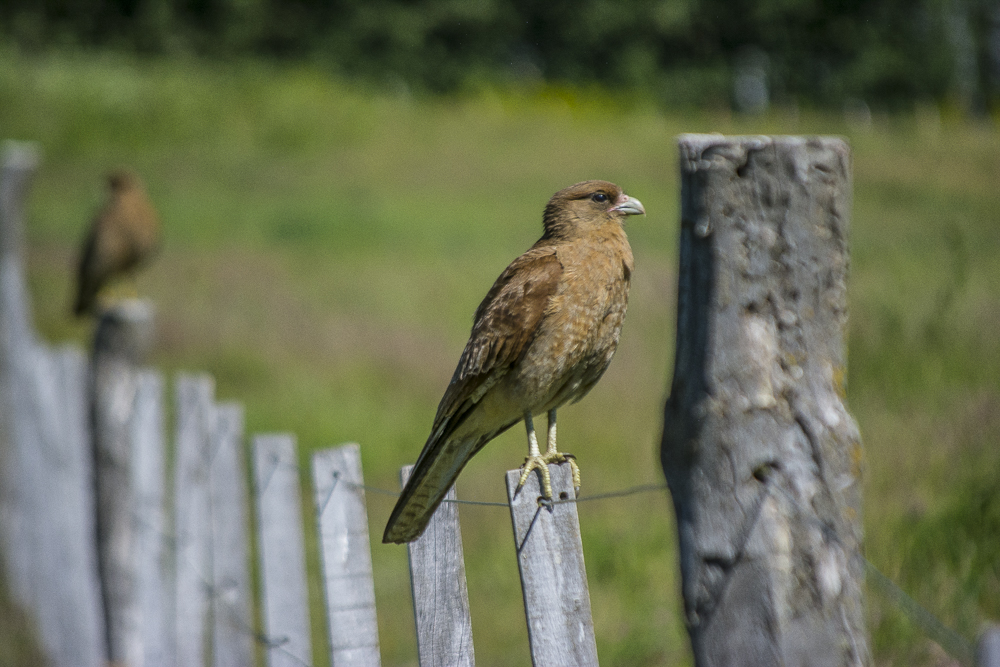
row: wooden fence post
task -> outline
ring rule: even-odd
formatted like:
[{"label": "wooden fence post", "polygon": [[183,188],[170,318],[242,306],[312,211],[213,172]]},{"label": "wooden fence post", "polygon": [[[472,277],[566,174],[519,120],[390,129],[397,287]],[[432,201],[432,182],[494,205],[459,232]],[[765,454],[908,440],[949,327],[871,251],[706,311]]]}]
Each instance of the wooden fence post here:
[{"label": "wooden fence post", "polygon": [[[470,611],[458,511],[455,490],[453,486],[432,517],[423,535],[407,545],[420,667],[471,667],[475,664]],[[413,466],[404,466],[401,471],[401,486],[405,486]]]},{"label": "wooden fence post", "polygon": [[174,547],[166,505],[166,439],[164,409],[164,378],[158,371],[139,370],[136,377],[136,390],[131,422],[135,491],[133,511],[137,513],[137,592],[142,629],[143,651],[143,665],[169,667],[176,664],[174,613],[175,575],[173,564]]},{"label": "wooden fence post", "polygon": [[30,184],[40,160],[39,152],[36,144],[7,141],[3,143],[0,159],[0,314],[4,315],[0,321],[0,332],[5,346],[23,349],[37,340],[32,326],[30,305],[24,268],[23,250],[24,240],[24,204]]},{"label": "wooden fence post", "polygon": [[54,352],[39,342],[33,330],[23,263],[24,201],[39,160],[35,145],[6,142],[0,158],[0,548],[12,596],[35,622],[43,649],[51,666],[97,666],[103,664],[106,651],[93,529],[94,502],[85,404],[86,364],[78,351]]},{"label": "wooden fence post", "polygon": [[317,452],[313,456],[314,489],[321,550],[332,665],[336,667],[378,667],[380,660],[370,542],[359,445],[349,444],[340,447]]},{"label": "wooden fence post", "polygon": [[1000,667],[1000,625],[990,624],[980,635],[976,648],[976,667]]},{"label": "wooden fence post", "polygon": [[107,634],[109,661],[127,666],[143,664],[144,641],[139,588],[139,554],[137,550],[141,543],[138,510],[138,483],[133,459],[135,448],[132,425],[138,389],[138,365],[145,357],[152,337],[153,313],[151,304],[143,301],[125,301],[101,312],[94,338],[92,398],[92,413],[97,501],[97,528],[98,552]]},{"label": "wooden fence post", "polygon": [[844,406],[848,240],[851,194],[849,147],[838,138],[683,136],[679,139],[682,186],[676,358],[671,393],[665,407],[661,459],[675,506],[679,533],[685,609],[697,665],[760,664],[867,665],[870,660],[862,607],[863,560],[857,557],[861,537],[859,467],[861,449],[858,428]]},{"label": "wooden fence post", "polygon": [[37,384],[35,359],[39,353],[33,331],[23,261],[23,219],[24,201],[39,160],[37,147],[6,142],[3,146],[0,180],[0,374],[0,424],[2,431],[0,473],[3,477],[0,486],[0,513],[7,581],[14,599],[33,613],[32,573],[33,542],[37,533],[29,526],[38,518],[29,516],[39,505],[29,497],[42,481],[30,478],[27,467],[40,446],[38,426],[31,420],[39,408],[32,393]]},{"label": "wooden fence post", "polygon": [[96,539],[94,465],[91,436],[89,388],[91,366],[82,350],[74,345],[47,351],[53,365],[50,376],[54,384],[56,410],[61,413],[53,420],[59,431],[49,462],[45,490],[52,498],[47,527],[35,526],[35,530],[48,532],[51,537],[50,547],[56,559],[52,576],[47,577],[48,597],[57,617],[55,625],[62,658],[52,660],[52,664],[88,664],[89,657],[103,658],[105,650],[105,624],[103,619]]},{"label": "wooden fence post", "polygon": [[293,436],[284,434],[256,435],[253,440],[253,455],[262,602],[265,633],[269,643],[266,654],[268,667],[299,667],[312,661],[299,476],[299,471]]},{"label": "wooden fence post", "polygon": [[241,667],[253,664],[253,641],[252,594],[249,571],[248,510],[248,496],[246,487],[243,448],[243,411],[241,405],[230,403],[215,406],[211,434],[210,489],[212,536],[213,588],[212,603],[213,615],[213,667]]},{"label": "wooden fence post", "polygon": [[505,477],[510,508],[524,600],[532,662],[535,667],[575,667],[596,666],[598,661],[577,509],[569,466],[552,465],[550,469],[553,493],[558,501],[549,507],[542,507],[538,501],[541,495],[538,473],[530,475],[524,486],[518,492],[519,470],[508,471]]},{"label": "wooden fence post", "polygon": [[176,630],[177,665],[204,666],[210,640],[208,629],[212,575],[211,544],[211,507],[209,481],[210,437],[215,382],[206,374],[178,374],[175,387],[176,407],[174,502],[175,506],[176,574],[175,626]]}]

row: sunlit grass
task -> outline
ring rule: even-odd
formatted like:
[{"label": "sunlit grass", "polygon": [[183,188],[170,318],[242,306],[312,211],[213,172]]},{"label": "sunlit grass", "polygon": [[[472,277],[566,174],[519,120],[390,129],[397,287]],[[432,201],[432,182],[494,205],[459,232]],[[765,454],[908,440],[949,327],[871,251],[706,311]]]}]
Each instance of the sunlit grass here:
[{"label": "sunlit grass", "polygon": [[[1000,434],[1000,237],[998,233],[1000,140],[995,130],[926,114],[877,119],[869,128],[850,127],[837,116],[779,110],[764,118],[740,118],[721,112],[684,116],[666,115],[647,103],[590,90],[481,91],[463,98],[421,99],[369,94],[306,68],[72,55],[33,60],[0,54],[0,124],[6,137],[39,141],[44,155],[29,209],[30,280],[38,328],[51,340],[86,340],[88,327],[67,318],[74,247],[99,197],[103,171],[127,163],[144,175],[167,228],[166,249],[138,282],[158,305],[159,344],[153,361],[163,369],[204,369],[216,375],[219,397],[245,403],[249,432],[288,430],[297,434],[304,464],[311,450],[347,441],[360,442],[367,483],[395,489],[398,467],[416,457],[464,342],[475,306],[507,262],[538,238],[542,206],[554,190],[587,177],[614,180],[643,201],[650,215],[628,222],[637,266],[621,349],[605,378],[583,403],[560,412],[560,440],[580,457],[586,493],[660,480],[657,446],[673,351],[678,193],[675,135],[682,132],[847,134],[855,152],[849,401],[866,443],[866,554],[944,621],[972,638],[983,618],[1000,618],[996,562],[961,553],[996,554],[997,439]],[[688,664],[670,504],[663,493],[580,506],[600,658],[605,665]],[[484,665],[521,665],[528,661],[521,601],[507,515],[496,508],[462,508],[477,658]],[[392,500],[368,496],[384,665],[415,664],[415,652],[404,549],[378,544]],[[459,479],[460,496],[502,500],[502,473],[523,459],[523,435],[516,428],[485,449]],[[875,600],[872,621],[879,663],[907,664],[929,653],[925,642],[891,609]]]}]

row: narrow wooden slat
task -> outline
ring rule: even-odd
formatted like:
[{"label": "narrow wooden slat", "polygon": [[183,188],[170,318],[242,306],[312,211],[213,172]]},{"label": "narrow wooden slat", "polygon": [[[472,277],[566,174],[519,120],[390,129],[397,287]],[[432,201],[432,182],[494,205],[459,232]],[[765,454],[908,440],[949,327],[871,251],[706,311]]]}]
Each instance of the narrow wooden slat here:
[{"label": "narrow wooden slat", "polygon": [[51,665],[58,667],[79,664],[95,664],[104,648],[103,617],[83,619],[81,613],[102,613],[95,549],[93,528],[93,479],[90,474],[88,438],[81,419],[88,372],[83,356],[75,350],[64,356],[42,344],[35,348],[33,399],[37,449],[26,457],[31,463],[26,479],[33,488],[28,491],[35,523],[29,524],[33,532],[31,559],[33,578],[34,612],[38,630]]},{"label": "narrow wooden slat", "polygon": [[976,652],[976,667],[1000,667],[1000,625],[990,624],[980,635],[977,643]]},{"label": "narrow wooden slat", "polygon": [[[415,541],[408,544],[408,552],[420,667],[472,667],[475,663],[467,586],[457,505],[452,502],[457,497],[453,486],[430,521],[423,535]],[[405,486],[413,466],[404,466],[401,471],[401,485]]]},{"label": "narrow wooden slat", "polygon": [[16,598],[34,621],[42,648],[49,659],[55,660],[60,652],[57,623],[52,605],[51,578],[56,576],[53,550],[57,536],[52,529],[53,493],[50,488],[56,429],[51,394],[55,386],[49,355],[42,346],[31,346],[30,357],[31,369],[23,369],[15,386],[18,394],[11,442],[14,456],[4,456],[4,467],[10,465],[16,472],[11,485],[18,531],[15,542],[6,543],[18,547],[9,549],[18,566],[17,574],[25,579],[9,582]]},{"label": "narrow wooden slat", "polygon": [[138,373],[136,391],[130,426],[133,454],[132,462],[135,485],[137,593],[141,626],[143,665],[149,667],[172,666],[176,664],[175,653],[174,610],[173,546],[166,511],[166,461],[164,379],[158,371],[144,370]]},{"label": "narrow wooden slat", "polygon": [[380,661],[371,555],[359,445],[349,444],[315,453],[313,457],[313,470],[331,649],[332,663],[336,667],[375,667]]},{"label": "narrow wooden slat", "polygon": [[285,434],[255,435],[253,442],[254,473],[264,629],[269,645],[266,654],[268,667],[300,667],[311,662],[311,650],[299,475],[293,435]]},{"label": "narrow wooden slat", "polygon": [[[524,487],[517,491],[520,470],[507,471],[506,481],[524,600],[533,665],[537,667],[580,667],[598,664],[576,503],[572,502],[555,504],[549,508],[539,507],[539,474],[530,475]],[[550,466],[553,492],[556,498],[575,499],[569,466]]]},{"label": "narrow wooden slat", "polygon": [[177,664],[194,667],[204,665],[209,641],[207,624],[210,605],[211,559],[211,534],[209,484],[209,432],[214,390],[213,380],[207,375],[178,374],[176,381],[176,452],[175,485],[176,585],[175,621],[177,642]]},{"label": "narrow wooden slat", "polygon": [[60,657],[52,660],[52,665],[101,665],[106,648],[105,630],[97,559],[93,452],[91,446],[89,387],[90,369],[82,350],[75,346],[67,346],[51,351],[55,372],[60,432],[54,473],[48,483],[49,491],[56,497],[49,529],[59,538],[52,546],[56,553],[56,570],[51,578],[53,604],[58,614],[57,624],[60,644]]},{"label": "narrow wooden slat", "polygon": [[252,608],[252,597],[249,572],[247,492],[244,474],[243,435],[243,410],[239,404],[216,405],[211,440],[212,458],[210,472],[213,571],[213,667],[244,667],[253,663]]}]

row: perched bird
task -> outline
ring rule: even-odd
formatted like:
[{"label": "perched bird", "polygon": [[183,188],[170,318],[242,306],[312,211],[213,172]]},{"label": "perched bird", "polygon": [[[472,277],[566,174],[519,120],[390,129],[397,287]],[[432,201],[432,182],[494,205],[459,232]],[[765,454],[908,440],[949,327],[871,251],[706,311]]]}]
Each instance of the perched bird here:
[{"label": "perched bird", "polygon": [[[523,419],[526,426],[530,454],[522,467],[521,486],[535,468],[542,474],[543,493],[551,499],[552,493],[547,463],[571,463],[575,486],[579,488],[579,471],[571,455],[556,451],[556,410],[567,402],[580,400],[602,376],[615,352],[626,311],[633,257],[623,226],[626,216],[646,213],[641,203],[608,181],[584,181],[555,193],[544,210],[542,237],[503,271],[476,311],[472,331],[450,383],[438,407],[432,430],[386,526],[383,543],[402,543],[416,540],[467,462],[489,441]],[[547,452],[540,454],[533,423],[533,415],[548,413]]]},{"label": "perched bird", "polygon": [[78,270],[77,294],[74,307],[74,315],[81,316],[93,312],[98,294],[108,281],[127,273],[149,258],[158,247],[160,231],[158,219],[139,176],[129,170],[117,170],[108,174],[107,181],[109,190],[107,200],[95,216],[85,238]]}]

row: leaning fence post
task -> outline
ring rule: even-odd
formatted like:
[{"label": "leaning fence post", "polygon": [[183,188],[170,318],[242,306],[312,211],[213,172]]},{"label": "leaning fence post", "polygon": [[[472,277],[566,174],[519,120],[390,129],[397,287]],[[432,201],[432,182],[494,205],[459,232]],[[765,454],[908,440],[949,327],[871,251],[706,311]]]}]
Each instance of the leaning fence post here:
[{"label": "leaning fence post", "polygon": [[568,466],[550,466],[552,487],[556,502],[544,507],[540,502],[539,474],[531,474],[522,489],[517,489],[521,470],[508,471],[505,477],[514,533],[514,538],[522,586],[532,660],[534,667],[584,667],[598,664],[597,654],[575,494],[572,483],[572,476]]},{"label": "leaning fence post", "polygon": [[[422,536],[408,545],[408,551],[419,660],[420,667],[471,667],[475,664],[469,602],[462,544],[455,488],[452,487],[434,514]],[[401,486],[405,486],[413,467],[408,465],[401,468]]]},{"label": "leaning fence post", "polygon": [[39,505],[30,496],[40,485],[27,477],[27,468],[37,452],[42,436],[34,416],[38,411],[36,392],[38,382],[35,358],[40,354],[32,326],[23,255],[24,219],[25,200],[39,161],[38,148],[33,144],[4,142],[0,167],[0,402],[0,499],[0,545],[6,568],[6,578],[14,600],[30,609],[34,597],[30,582],[37,580],[32,570],[33,546],[37,536],[32,524],[37,522],[30,515]]},{"label": "leaning fence post", "polygon": [[257,510],[257,525],[261,579],[262,609],[267,646],[266,657],[268,667],[298,667],[312,663],[311,650],[298,462],[296,457],[294,437],[286,434],[256,435],[253,440],[254,479]]},{"label": "leaning fence post", "polygon": [[862,608],[863,563],[857,555],[861,537],[859,467],[861,449],[859,432],[844,403],[848,238],[851,198],[850,153],[845,141],[834,138],[683,136],[679,139],[682,188],[676,356],[671,394],[665,406],[661,458],[676,510],[685,611],[697,665],[740,664],[788,664],[867,665],[870,660]]},{"label": "leaning fence post", "polygon": [[139,555],[136,549],[141,545],[138,509],[138,482],[135,475],[132,423],[138,390],[138,365],[146,357],[152,337],[153,313],[151,304],[144,301],[128,301],[119,303],[101,313],[94,339],[92,386],[92,417],[97,499],[97,521],[98,555],[107,631],[109,661],[124,665],[139,665],[143,663],[143,625],[139,595]]},{"label": "leaning fence post", "polygon": [[177,664],[195,667],[205,663],[206,648],[209,642],[208,625],[212,576],[211,545],[211,510],[209,480],[210,442],[209,438],[214,402],[214,380],[206,374],[179,374],[175,381],[176,407],[174,502],[176,549],[176,581],[175,624],[177,640]]},{"label": "leaning fence post", "polygon": [[349,444],[340,447],[317,452],[313,456],[314,489],[321,548],[324,584],[332,664],[338,667],[378,667],[380,660],[370,543],[359,445]]},{"label": "leaning fence post", "polygon": [[23,261],[24,202],[39,159],[36,145],[5,142],[0,160],[0,547],[12,596],[34,621],[47,659],[52,666],[88,667],[103,664],[106,652],[104,624],[97,576],[96,553],[92,517],[94,499],[85,403],[87,367],[82,355],[74,350],[55,352],[39,342],[33,329]]}]

